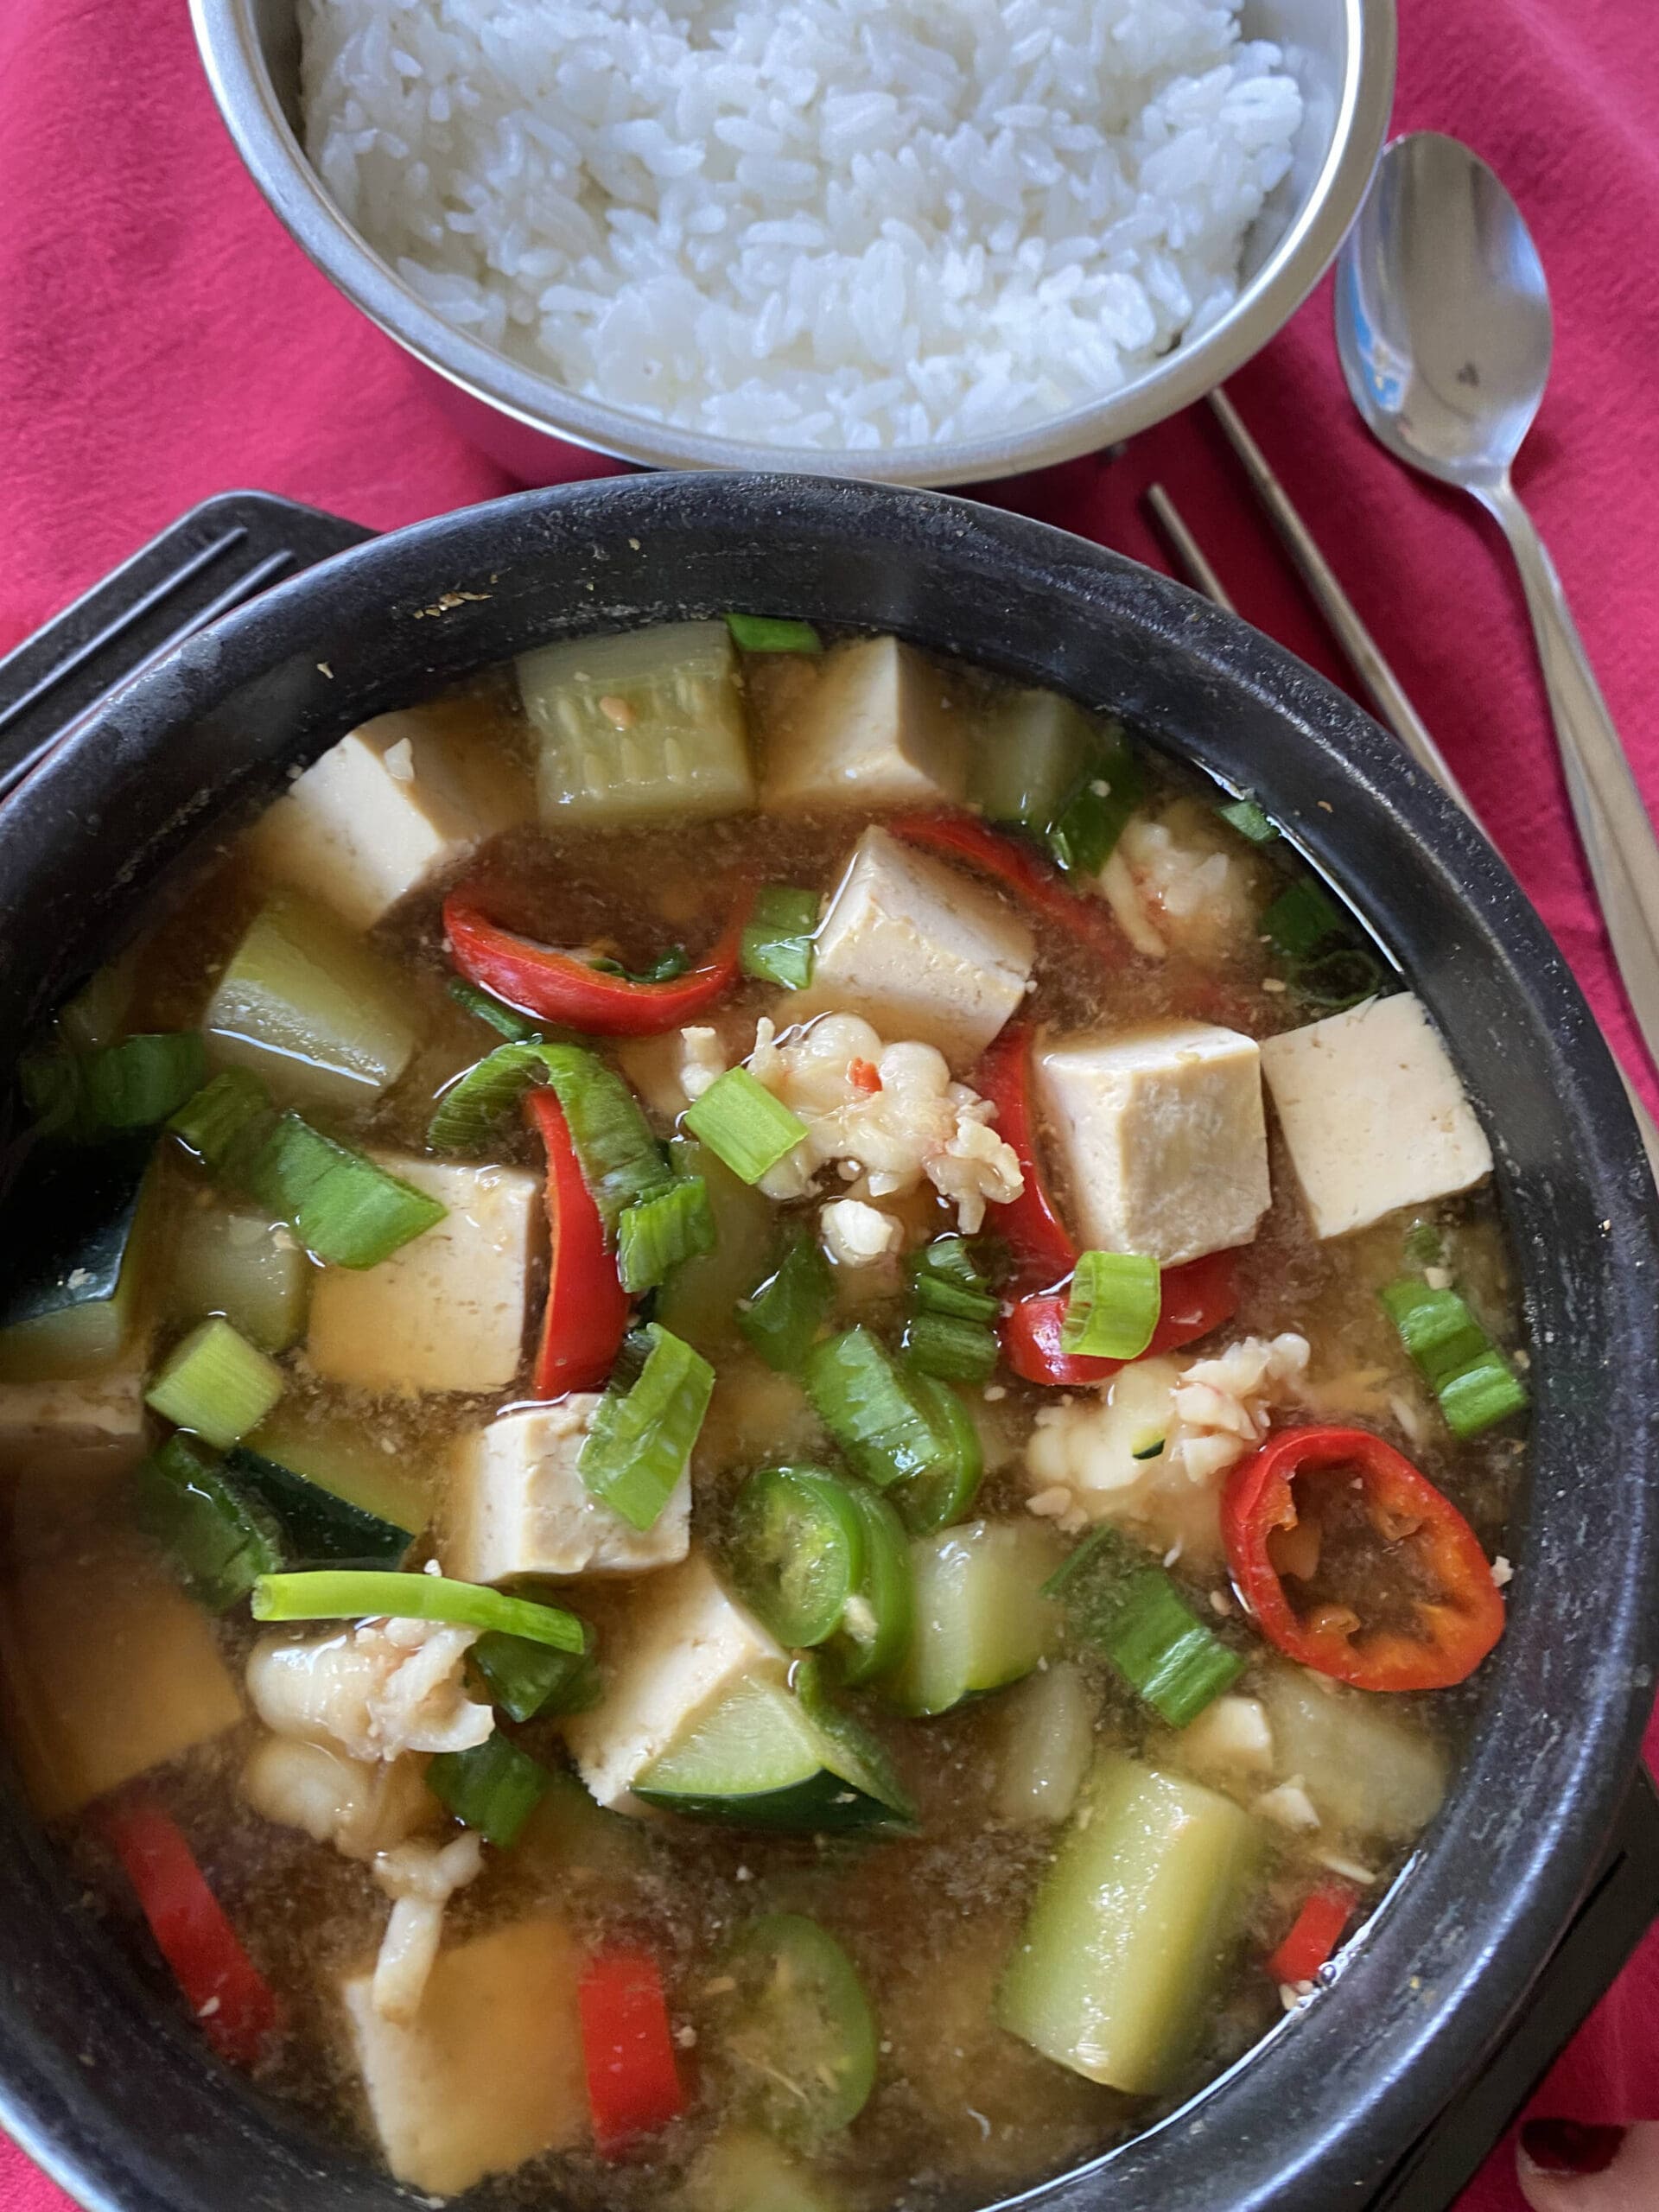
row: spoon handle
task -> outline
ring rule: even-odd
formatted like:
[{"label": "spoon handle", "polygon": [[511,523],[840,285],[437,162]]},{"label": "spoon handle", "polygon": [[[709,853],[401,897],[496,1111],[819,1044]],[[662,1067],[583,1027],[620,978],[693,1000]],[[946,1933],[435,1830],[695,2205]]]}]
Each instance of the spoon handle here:
[{"label": "spoon handle", "polygon": [[1549,699],[1571,805],[1605,916],[1615,960],[1650,1059],[1659,1067],[1659,844],[1569,609],[1557,571],[1526,510],[1506,477],[1497,484],[1478,487],[1477,495],[1502,526],[1520,570]]}]

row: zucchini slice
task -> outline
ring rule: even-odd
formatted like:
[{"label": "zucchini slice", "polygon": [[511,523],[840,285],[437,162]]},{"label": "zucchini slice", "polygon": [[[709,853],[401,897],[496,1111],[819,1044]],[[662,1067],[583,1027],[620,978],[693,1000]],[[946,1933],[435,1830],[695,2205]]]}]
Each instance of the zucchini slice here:
[{"label": "zucchini slice", "polygon": [[70,1154],[42,1153],[33,1157],[7,1204],[0,1230],[10,1278],[0,1310],[0,1381],[31,1382],[78,1377],[111,1364],[137,1331],[156,1211],[149,1172],[155,1150],[154,1136],[149,1134]]},{"label": "zucchini slice", "polygon": [[283,1559],[290,1568],[328,1564],[383,1568],[399,1568],[413,1541],[413,1532],[362,1509],[312,1479],[243,1445],[232,1452],[225,1465],[238,1490],[257,1499],[279,1524],[283,1535]]},{"label": "zucchini slice", "polygon": [[735,1686],[692,1732],[646,1767],[632,1785],[635,1795],[648,1803],[691,1817],[753,1828],[814,1832],[911,1824],[910,1803],[887,1771],[880,1749],[850,1717],[810,1707],[775,1675],[753,1675]]},{"label": "zucchini slice", "polygon": [[915,1604],[913,1630],[906,1658],[880,1687],[887,1701],[907,1715],[944,1713],[969,1696],[995,1689],[1026,1676],[1057,1648],[1060,1611],[1041,1587],[1062,1558],[1064,1548],[1053,1532],[1039,1523],[978,1520],[918,1538],[910,1548]]}]

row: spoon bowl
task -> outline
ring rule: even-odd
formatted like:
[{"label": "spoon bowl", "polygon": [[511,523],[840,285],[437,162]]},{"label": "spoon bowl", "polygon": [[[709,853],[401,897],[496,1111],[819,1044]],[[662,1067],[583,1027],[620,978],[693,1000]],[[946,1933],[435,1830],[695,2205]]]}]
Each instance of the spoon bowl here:
[{"label": "spoon bowl", "polygon": [[1343,257],[1338,277],[1337,331],[1343,368],[1355,404],[1376,436],[1397,458],[1441,480],[1461,484],[1503,476],[1519,450],[1543,397],[1552,353],[1552,317],[1542,264],[1524,218],[1490,166],[1459,141],[1435,132],[1418,132],[1391,143]]}]

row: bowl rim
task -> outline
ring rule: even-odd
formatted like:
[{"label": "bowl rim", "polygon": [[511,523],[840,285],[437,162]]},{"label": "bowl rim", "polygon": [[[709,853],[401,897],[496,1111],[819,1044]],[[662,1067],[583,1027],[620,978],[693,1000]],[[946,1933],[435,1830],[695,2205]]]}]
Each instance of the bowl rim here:
[{"label": "bowl rim", "polygon": [[[187,802],[170,797],[128,868],[221,835],[225,812],[365,717],[505,656],[499,622],[517,625],[506,648],[628,625],[629,578],[671,548],[728,544],[753,575],[753,611],[780,613],[766,550],[779,531],[823,564],[827,601],[857,597],[860,549],[882,548],[908,606],[933,574],[968,602],[1027,611],[1039,643],[1014,650],[977,629],[914,622],[927,643],[1089,695],[1085,671],[1112,628],[1206,701],[1198,734],[1119,702],[1160,745],[1261,798],[1386,943],[1437,944],[1451,981],[1407,972],[1438,1017],[1509,1001],[1483,1050],[1505,1076],[1518,1025],[1560,1139],[1538,1160],[1513,1150],[1517,1109],[1483,1099],[1534,1344],[1560,1328],[1559,1362],[1537,1369],[1531,1479],[1516,1515],[1511,1626],[1484,1686],[1479,1727],[1438,1821],[1320,1996],[1166,2121],[1016,2201],[1050,2212],[1101,2212],[1105,2201],[1157,2201],[1170,2212],[1329,2212],[1332,2183],[1374,2185],[1514,2016],[1589,1880],[1634,1764],[1659,1662],[1659,1438],[1643,1395],[1659,1351],[1659,1315],[1647,1290],[1659,1265],[1659,1214],[1638,1137],[1605,1046],[1560,955],[1495,851],[1386,733],[1284,649],[1164,577],[1050,526],[935,494],[807,477],[622,477],[526,493],[411,525],[335,556],[230,614],[158,663],[74,733],[0,813],[0,1052],[49,995],[54,881],[83,898],[91,854],[167,745],[185,755],[175,773],[219,779]],[[178,2177],[187,2139],[139,2152],[97,2095],[101,2077],[32,2025],[33,1980],[15,1964],[36,1917],[18,1910],[1,1922],[0,2120],[35,2158],[96,2212],[219,2212],[223,2202]],[[182,2021],[157,2018],[129,1966],[98,1950],[97,1986],[135,1997],[128,2031],[157,2047],[218,2129],[251,2128],[257,2105],[233,2100]],[[10,1880],[35,1879],[41,1917],[68,1901],[35,1827],[17,1825]],[[1611,1569],[1586,1540],[1586,1483],[1624,1516]],[[281,744],[245,760],[229,750],[253,706],[289,719]],[[397,672],[353,685],[353,655],[397,645]],[[400,2202],[336,2163],[342,2205]],[[300,2153],[273,2122],[259,2143],[301,2180]],[[1569,1604],[1573,1572],[1594,1582],[1592,1636]],[[673,599],[686,613],[727,605],[714,581]],[[518,559],[546,566],[557,584],[514,582]],[[1181,2139],[1224,2135],[1223,2165]],[[1545,1542],[1556,1573],[1531,1571]]]},{"label": "bowl rim", "polygon": [[853,474],[861,480],[921,486],[965,485],[1052,466],[1133,436],[1195,402],[1233,374],[1273,338],[1309,296],[1335,257],[1367,193],[1389,125],[1397,58],[1396,0],[1335,0],[1344,22],[1342,78],[1329,145],[1302,207],[1229,310],[1194,342],[1179,345],[1120,391],[1047,421],[981,439],[855,453],[750,444],[663,423],[584,397],[444,321],[347,221],[314,170],[283,112],[262,55],[250,0],[189,0],[200,55],[222,119],[257,188],[291,238],[345,297],[415,359],[473,398],[541,435],[618,459],[661,468]]}]

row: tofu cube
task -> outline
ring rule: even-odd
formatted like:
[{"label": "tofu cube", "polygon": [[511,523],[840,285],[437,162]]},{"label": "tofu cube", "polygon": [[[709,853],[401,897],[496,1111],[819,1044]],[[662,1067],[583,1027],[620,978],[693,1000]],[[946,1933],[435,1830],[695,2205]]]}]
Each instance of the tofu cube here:
[{"label": "tofu cube", "polygon": [[1370,1001],[1262,1043],[1262,1068],[1288,1153],[1317,1236],[1326,1240],[1364,1228],[1398,1209],[1427,1203],[1468,1189],[1491,1173],[1491,1149],[1442,1043],[1415,995],[1402,994]]},{"label": "tofu cube", "polygon": [[508,1414],[459,1439],[452,1451],[441,1554],[445,1573],[464,1580],[489,1583],[522,1573],[569,1578],[587,1573],[634,1574],[673,1565],[689,1553],[690,1474],[683,1474],[655,1523],[642,1532],[587,1491],[577,1465],[601,1395],[582,1392],[547,1405]]},{"label": "tofu cube", "polygon": [[785,1654],[770,1636],[725,1593],[703,1554],[693,1550],[684,1561],[653,1579],[633,1595],[626,1617],[607,1639],[607,1672],[601,1697],[594,1707],[565,1720],[564,1734],[588,1791],[601,1805],[631,1813],[640,1808],[630,1793],[632,1780],[683,1737],[729,1688],[757,1670],[785,1670]]},{"label": "tofu cube", "polygon": [[373,2008],[372,1970],[343,1980],[340,1988],[374,2126],[395,2179],[434,2196],[454,2196],[490,2174],[511,2171],[543,2152],[572,2148],[587,2134],[587,2102],[576,1992],[582,1961],[578,1946],[563,1920],[537,1915],[441,1952],[431,1970],[419,2010],[407,2025],[384,2019]]},{"label": "tofu cube", "polygon": [[467,1166],[381,1153],[373,1155],[379,1166],[445,1205],[447,1217],[376,1266],[361,1271],[329,1267],[320,1272],[314,1288],[307,1341],[308,1358],[316,1372],[328,1381],[403,1393],[496,1391],[514,1381],[522,1358],[532,1257],[542,1222],[541,1186],[533,1173],[502,1166]]},{"label": "tofu cube", "polygon": [[1249,1242],[1271,1200],[1258,1046],[1244,1034],[1196,1021],[1161,1020],[1116,1033],[1087,1033],[1043,1046],[1035,1058],[1036,1090],[1069,1199],[1071,1225],[1083,1247],[1153,1255],[1167,1267]]},{"label": "tofu cube", "polygon": [[150,1547],[105,1522],[89,1522],[55,1552],[25,1564],[0,1598],[0,1685],[7,1733],[34,1808],[43,1820],[65,1816],[149,1770],[238,1725],[244,1714],[237,1688],[221,1659],[209,1618],[181,1590]]},{"label": "tofu cube", "polygon": [[481,842],[535,815],[530,776],[486,736],[464,727],[474,712],[457,706],[435,706],[385,714],[354,730],[316,760],[255,824],[245,849],[259,870],[275,882],[299,887],[329,906],[354,929],[369,930],[399,900],[462,859]]},{"label": "tofu cube", "polygon": [[761,804],[774,811],[934,804],[942,795],[960,796],[965,780],[966,749],[962,715],[946,695],[944,677],[912,648],[886,636],[838,643],[820,661],[796,662],[761,674],[756,694],[766,728]]},{"label": "tofu cube", "polygon": [[916,1039],[936,1046],[958,1073],[970,1066],[1022,1001],[1036,950],[1030,929],[995,892],[937,860],[912,849],[878,827],[861,836],[818,931],[812,983],[788,1002],[791,1020],[832,1010],[861,1014],[889,1041]]},{"label": "tofu cube", "polygon": [[143,1395],[149,1348],[148,1332],[143,1342],[130,1348],[116,1363],[92,1374],[74,1378],[0,1383],[0,1475],[46,1471],[48,1467],[74,1473],[120,1474],[137,1464],[147,1446],[149,1429]]}]

